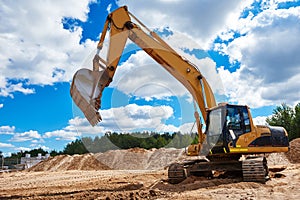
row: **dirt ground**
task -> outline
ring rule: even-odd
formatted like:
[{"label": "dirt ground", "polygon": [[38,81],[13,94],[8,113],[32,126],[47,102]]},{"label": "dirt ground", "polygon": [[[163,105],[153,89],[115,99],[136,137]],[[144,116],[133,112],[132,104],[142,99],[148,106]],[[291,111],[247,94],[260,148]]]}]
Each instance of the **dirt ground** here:
[{"label": "dirt ground", "polygon": [[189,177],[181,183],[173,185],[167,182],[167,173],[166,166],[175,161],[183,159],[184,150],[172,149],[157,149],[147,150],[141,149],[119,150],[109,151],[105,153],[95,154],[76,155],[72,156],[64,155],[54,157],[44,161],[27,170],[15,172],[4,172],[0,173],[0,199],[107,199],[182,199],[238,199],[242,200],[259,199],[281,200],[284,199],[300,199],[300,165],[299,161],[300,151],[300,139],[291,143],[291,149],[288,154],[280,153],[269,154],[267,158],[270,170],[269,174],[271,179],[264,184],[251,182],[243,182],[241,178],[233,178],[229,179],[228,177],[207,179],[203,177]]},{"label": "dirt ground", "polygon": [[[153,171],[145,170],[80,170],[31,172],[26,171],[0,174],[0,199],[243,199],[247,200],[254,199],[300,199],[300,190],[299,186],[300,180],[300,164],[291,164],[285,170],[278,172],[269,172],[272,178],[265,184],[249,182],[242,182],[240,178],[232,179],[212,179],[208,180],[204,178],[190,177],[183,182],[176,185],[172,185],[167,182],[167,177],[166,170]],[[275,166],[273,171],[282,170]]]}]

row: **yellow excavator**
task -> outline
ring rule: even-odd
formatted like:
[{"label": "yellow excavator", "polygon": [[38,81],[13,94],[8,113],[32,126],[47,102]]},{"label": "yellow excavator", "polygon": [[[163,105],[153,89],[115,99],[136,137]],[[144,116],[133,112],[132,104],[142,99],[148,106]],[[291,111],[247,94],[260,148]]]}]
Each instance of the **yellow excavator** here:
[{"label": "yellow excavator", "polygon": [[[74,102],[81,110],[92,126],[94,126],[102,120],[99,111],[101,104],[101,98],[103,90],[113,81],[114,74],[117,70],[119,61],[128,39],[135,43],[181,83],[182,83],[191,94],[201,113],[205,124],[205,132],[202,126],[199,113],[195,110],[195,116],[198,134],[198,143],[188,146],[187,156],[193,156],[197,159],[190,159],[180,162],[171,164],[168,169],[168,178],[170,183],[179,183],[191,175],[212,177],[212,171],[232,172],[238,174],[242,174],[244,181],[266,182],[268,175],[268,167],[264,153],[287,152],[289,148],[288,135],[286,131],[283,127],[275,127],[258,125],[254,125],[251,115],[249,107],[245,105],[233,105],[226,103],[216,104],[215,98],[211,88],[206,79],[195,65],[182,57],[154,32],[150,30],[144,25],[132,14],[128,10],[126,6],[122,6],[108,15],[97,47],[97,52],[93,60],[93,69],[81,69],[76,72],[73,78],[70,92]],[[109,45],[106,59],[101,58],[99,55],[104,44],[105,36],[109,31]],[[199,155],[205,155],[205,159],[200,159]]]}]

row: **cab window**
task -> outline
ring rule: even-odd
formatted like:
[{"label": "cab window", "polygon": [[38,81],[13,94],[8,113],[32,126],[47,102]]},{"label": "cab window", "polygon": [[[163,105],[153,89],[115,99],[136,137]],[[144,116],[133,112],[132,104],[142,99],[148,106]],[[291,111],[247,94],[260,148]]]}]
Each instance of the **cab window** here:
[{"label": "cab window", "polygon": [[229,106],[227,107],[226,116],[226,125],[228,129],[234,131],[235,134],[240,135],[244,133],[250,132],[250,122],[247,108],[242,106]]}]

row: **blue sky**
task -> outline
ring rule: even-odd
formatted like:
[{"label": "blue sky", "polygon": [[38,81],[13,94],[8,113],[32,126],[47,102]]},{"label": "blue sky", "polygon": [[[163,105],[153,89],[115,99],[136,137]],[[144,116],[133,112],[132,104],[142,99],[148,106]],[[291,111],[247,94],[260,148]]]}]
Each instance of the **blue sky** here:
[{"label": "blue sky", "polygon": [[149,130],[158,132],[175,131],[189,132],[194,122],[193,115],[193,106],[191,97],[183,87],[134,44],[128,42],[113,82],[103,93],[101,114],[104,121],[92,129],[73,103],[69,94],[70,84],[73,74],[82,67],[91,68],[91,62],[107,13],[123,5],[127,5],[130,11],[149,28],[155,31],[179,53],[197,65],[212,87],[219,102],[226,101],[232,103],[249,105],[256,123],[264,123],[265,118],[271,115],[274,108],[284,102],[293,107],[300,99],[300,59],[299,55],[300,49],[300,0],[275,0],[271,1],[235,0],[218,1],[194,0],[160,0],[144,1],[122,0],[91,1],[87,0],[41,1],[30,0],[22,1],[1,0],[0,15],[0,64],[0,150],[7,155],[12,152],[37,148],[61,150],[69,142],[79,137],[100,135],[108,131],[128,132]]}]

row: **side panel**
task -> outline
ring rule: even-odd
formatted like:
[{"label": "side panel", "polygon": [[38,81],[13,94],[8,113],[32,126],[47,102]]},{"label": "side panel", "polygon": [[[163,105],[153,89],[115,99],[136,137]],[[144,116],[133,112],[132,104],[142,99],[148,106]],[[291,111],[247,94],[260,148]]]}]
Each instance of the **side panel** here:
[{"label": "side panel", "polygon": [[[231,153],[243,153],[247,154],[254,153],[266,153],[283,152],[287,152],[289,149],[289,145],[288,136],[286,131],[283,127],[261,126],[257,126],[255,130],[256,130],[256,133],[251,132],[240,137],[236,147],[230,146],[229,148]],[[257,135],[257,138],[252,136]]]}]

